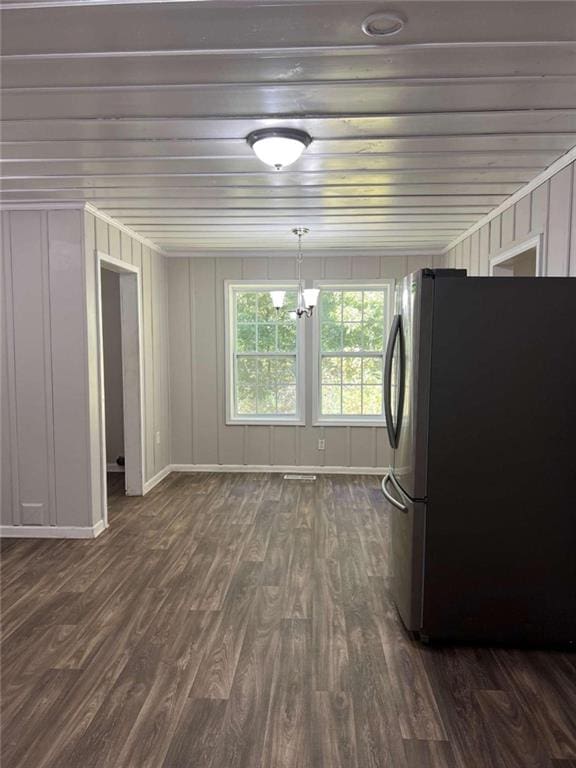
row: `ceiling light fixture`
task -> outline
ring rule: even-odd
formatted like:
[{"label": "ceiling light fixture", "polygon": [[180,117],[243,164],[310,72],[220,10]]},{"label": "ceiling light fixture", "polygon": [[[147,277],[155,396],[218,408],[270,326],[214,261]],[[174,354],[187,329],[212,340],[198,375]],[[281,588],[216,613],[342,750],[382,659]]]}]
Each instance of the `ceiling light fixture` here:
[{"label": "ceiling light fixture", "polygon": [[[309,229],[305,227],[296,227],[292,231],[298,238],[297,267],[297,278],[298,282],[297,291],[297,307],[289,313],[292,318],[311,317],[318,300],[319,289],[311,288],[305,289],[301,274],[301,267],[303,259],[301,240],[303,236],[309,232]],[[283,307],[285,295],[285,291],[271,291],[270,294],[273,305],[278,312]]]},{"label": "ceiling light fixture", "polygon": [[388,37],[398,34],[405,26],[407,22],[406,17],[395,11],[385,11],[369,15],[362,23],[362,30],[367,36],[374,37]]},{"label": "ceiling light fixture", "polygon": [[294,163],[301,155],[306,147],[312,142],[312,138],[305,132],[297,129],[279,128],[255,130],[247,136],[247,142],[261,161],[279,170]]}]

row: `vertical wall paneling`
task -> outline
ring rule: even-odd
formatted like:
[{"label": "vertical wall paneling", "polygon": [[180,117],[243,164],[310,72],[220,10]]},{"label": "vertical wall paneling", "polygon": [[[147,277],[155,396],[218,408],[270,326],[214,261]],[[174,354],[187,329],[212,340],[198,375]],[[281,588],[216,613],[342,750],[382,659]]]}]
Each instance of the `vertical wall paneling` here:
[{"label": "vertical wall paneling", "polygon": [[238,258],[218,258],[216,262],[214,271],[215,313],[214,323],[216,331],[216,382],[218,429],[218,464],[245,463],[236,461],[239,456],[244,456],[244,430],[242,425],[226,425],[225,421],[226,407],[226,367],[229,363],[225,358],[225,295],[224,280],[229,279],[242,279],[242,263]]},{"label": "vertical wall paneling", "polygon": [[527,238],[531,228],[531,195],[529,194],[519,200],[515,207],[515,239]]},{"label": "vertical wall paneling", "polygon": [[515,236],[514,232],[515,228],[515,206],[512,206],[502,213],[501,222],[501,248],[510,245],[514,240]]},{"label": "vertical wall paneling", "polygon": [[565,168],[550,179],[549,202],[549,216],[547,234],[547,274],[553,276],[567,276],[569,272],[569,257],[571,226],[573,175],[574,165]]},{"label": "vertical wall paneling", "polygon": [[45,377],[45,408],[47,419],[47,443],[46,447],[49,473],[49,502],[48,513],[43,520],[43,524],[57,525],[56,465],[55,450],[56,446],[55,421],[55,411],[57,403],[53,389],[54,377],[59,371],[58,365],[54,365],[56,351],[53,347],[52,336],[54,329],[52,314],[53,298],[51,280],[52,271],[59,266],[51,257],[49,225],[49,216],[43,215],[41,220],[42,238],[42,280],[44,300],[43,305],[44,316],[43,321]]},{"label": "vertical wall paneling", "polygon": [[460,247],[470,241],[470,258],[463,257],[463,266],[469,268],[474,274],[474,238],[479,236],[479,275],[489,275],[489,258],[539,234],[543,234],[543,252],[541,256],[542,275],[555,276],[576,275],[576,236],[575,164],[571,163],[527,194],[444,254],[443,263],[447,266],[455,266],[459,259]]},{"label": "vertical wall paneling", "polygon": [[[295,277],[295,260],[290,257],[226,257],[167,259],[169,300],[168,307],[170,344],[172,461],[177,464],[201,464],[305,466],[388,466],[390,455],[384,428],[354,427],[312,427],[312,369],[313,363],[312,324],[306,321],[305,360],[306,372],[306,426],[281,425],[265,426],[225,425],[225,396],[224,287],[226,279],[289,279]],[[305,279],[360,279],[399,277],[418,269],[434,265],[429,257],[365,257],[359,258],[305,257],[304,268]],[[318,439],[326,439],[325,451],[318,450]]]},{"label": "vertical wall paneling", "polygon": [[50,282],[50,323],[52,342],[52,358],[54,437],[56,492],[58,508],[58,524],[68,526],[80,525],[87,526],[93,525],[90,513],[91,485],[90,471],[91,455],[89,438],[90,430],[90,418],[88,394],[88,356],[85,317],[85,278],[83,266],[83,221],[79,211],[48,211]]},{"label": "vertical wall paneling", "polygon": [[[193,311],[194,355],[195,374],[194,401],[195,424],[194,439],[196,463],[207,464],[214,464],[218,462],[218,452],[217,448],[218,438],[218,399],[216,381],[216,358],[215,297],[216,271],[215,259],[198,259],[192,261],[192,279],[194,294]],[[177,421],[177,417],[173,423],[173,429]]]},{"label": "vertical wall paneling", "polygon": [[572,183],[572,194],[571,217],[570,257],[569,275],[576,277],[576,165],[573,166]]},{"label": "vertical wall paneling", "polygon": [[[2,213],[2,361],[2,420],[9,428],[2,428],[2,525],[56,526],[65,529],[90,529],[102,520],[105,477],[101,470],[101,397],[99,371],[100,348],[97,309],[98,263],[96,249],[142,267],[142,244],[123,230],[80,208],[74,209],[9,210]],[[147,388],[156,402],[148,400],[144,411],[148,455],[153,454],[145,470],[149,480],[171,462],[168,366],[167,270],[164,257],[145,249],[144,259],[147,336],[145,354],[150,370]],[[154,457],[153,430],[160,431],[161,443]],[[156,323],[157,337],[152,336],[152,323]]]},{"label": "vertical wall paneling", "polygon": [[46,447],[50,438],[45,398],[46,378],[43,322],[46,298],[46,287],[43,283],[42,211],[16,211],[12,212],[11,233],[15,367],[16,415],[18,434],[19,516],[22,523],[47,524],[50,500],[49,479],[50,466]]},{"label": "vertical wall paneling", "polygon": [[169,312],[169,337],[171,368],[171,399],[173,416],[182,425],[181,429],[172,432],[172,458],[174,463],[193,463],[192,440],[192,403],[190,382],[192,373],[191,336],[191,308],[189,278],[189,261],[182,259],[175,259],[168,270],[168,291],[173,311]]},{"label": "vertical wall paneling", "polygon": [[2,446],[2,500],[1,519],[2,523],[20,522],[18,462],[18,432],[16,416],[16,401],[14,335],[13,292],[11,238],[10,227],[10,214],[6,211],[2,216],[2,250],[4,326],[3,339],[4,348],[2,358],[6,364],[2,366],[4,376],[2,390],[2,423],[4,427],[1,432]]}]

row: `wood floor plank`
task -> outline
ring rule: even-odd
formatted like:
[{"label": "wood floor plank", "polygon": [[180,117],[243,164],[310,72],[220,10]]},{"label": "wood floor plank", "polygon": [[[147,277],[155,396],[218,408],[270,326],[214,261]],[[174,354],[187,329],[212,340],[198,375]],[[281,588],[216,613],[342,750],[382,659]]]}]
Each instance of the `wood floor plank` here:
[{"label": "wood floor plank", "polygon": [[359,768],[357,752],[354,716],[352,698],[350,694],[343,692],[322,692],[314,692],[312,699],[312,719],[313,737],[312,760],[310,764],[318,768]]},{"label": "wood floor plank", "polygon": [[312,735],[311,730],[311,694],[309,686],[311,675],[310,655],[311,637],[310,621],[305,619],[286,619],[282,621],[280,645],[275,664],[271,686],[271,691],[261,763],[262,768],[302,768],[311,764]]},{"label": "wood floor plank", "polygon": [[403,629],[389,593],[389,511],[383,502],[378,477],[320,476],[314,484],[283,480],[282,474],[173,473],[143,498],[123,496],[121,477],[111,483],[110,528],[94,541],[49,541],[13,540],[1,543],[2,615],[1,761],[10,768],[345,768],[576,768],[576,663],[573,653],[478,647],[423,646]]},{"label": "wood floor plank", "polygon": [[260,581],[261,565],[257,563],[241,563],[231,581],[231,587],[227,595],[216,630],[209,639],[209,644],[205,652],[201,667],[195,680],[191,695],[195,698],[217,698],[228,699],[248,623],[255,606],[256,593]]},{"label": "wood floor plank", "polygon": [[350,686],[349,671],[349,661],[345,615],[341,600],[341,590],[340,575],[337,559],[317,558],[314,563],[313,583],[312,616],[313,666],[314,687],[315,691],[348,691]]},{"label": "wood floor plank", "polygon": [[505,768],[552,768],[551,759],[547,753],[543,743],[536,733],[531,723],[510,695],[503,691],[484,691],[476,691],[476,698],[479,703],[484,725],[489,737],[486,741],[488,752],[486,764]]},{"label": "wood floor plank", "polygon": [[283,590],[279,587],[258,587],[253,617],[245,636],[228,700],[221,732],[221,737],[215,750],[211,767],[241,768],[260,765],[276,660],[280,646],[280,631],[282,622]]}]

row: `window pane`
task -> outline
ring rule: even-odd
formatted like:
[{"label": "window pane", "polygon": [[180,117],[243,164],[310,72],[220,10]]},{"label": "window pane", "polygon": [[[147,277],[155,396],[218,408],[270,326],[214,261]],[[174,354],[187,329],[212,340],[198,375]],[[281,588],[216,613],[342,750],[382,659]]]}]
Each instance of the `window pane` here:
[{"label": "window pane", "polygon": [[326,385],[322,385],[322,413],[328,415],[341,415],[341,386]]},{"label": "window pane", "polygon": [[322,382],[330,384],[333,383],[337,384],[341,383],[342,376],[341,367],[341,357],[322,357]]},{"label": "window pane", "polygon": [[364,291],[364,318],[378,321],[383,324],[384,318],[384,291]]},{"label": "window pane", "polygon": [[382,368],[383,358],[380,357],[376,358],[364,358],[363,363],[363,380],[364,384],[381,384],[383,380],[383,373]]},{"label": "window pane", "polygon": [[244,386],[240,385],[237,389],[237,413],[240,415],[257,414],[256,388],[254,387]]},{"label": "window pane", "polygon": [[285,323],[278,325],[278,351],[283,352],[296,352],[297,329],[296,326],[296,321],[292,321],[289,323]]},{"label": "window pane", "polygon": [[276,326],[273,324],[266,324],[258,323],[258,352],[274,352],[276,349]]},{"label": "window pane", "polygon": [[249,352],[256,351],[256,325],[249,325],[239,324],[237,330],[237,342],[236,344],[238,352]]},{"label": "window pane", "polygon": [[274,360],[267,358],[257,358],[258,372],[258,383],[260,387],[275,387],[275,365]]},{"label": "window pane", "polygon": [[342,350],[342,331],[341,326],[329,323],[323,323],[321,330],[321,347],[323,352],[336,352]]},{"label": "window pane", "polygon": [[251,322],[253,324],[256,320],[256,314],[257,294],[253,292],[236,292],[236,311],[237,321],[241,323]]},{"label": "window pane", "polygon": [[272,302],[271,297],[269,292],[258,292],[258,323],[267,322],[272,322],[276,321],[277,314]]},{"label": "window pane", "polygon": [[361,322],[362,318],[362,308],[363,300],[362,291],[343,291],[343,322]]},{"label": "window pane", "polygon": [[361,383],[362,379],[362,362],[361,358],[344,357],[342,361],[342,368],[343,374],[342,379],[344,384],[352,384]]},{"label": "window pane", "polygon": [[321,295],[321,317],[323,321],[341,323],[342,303],[342,291],[326,291],[322,290]]},{"label": "window pane", "polygon": [[276,358],[276,377],[278,384],[296,384],[296,362],[295,358]]},{"label": "window pane", "polygon": [[344,351],[362,351],[362,324],[356,323],[346,323],[343,328],[344,332],[344,338],[343,347]]},{"label": "window pane", "polygon": [[363,415],[382,415],[382,386],[372,386],[371,385],[363,387]]},{"label": "window pane", "polygon": [[276,392],[274,386],[267,387],[265,386],[258,386],[258,414],[265,414],[269,415],[277,413],[276,406]]},{"label": "window pane", "polygon": [[251,357],[239,357],[237,360],[237,373],[239,385],[245,385],[252,386],[256,384],[257,360]]},{"label": "window pane", "polygon": [[364,351],[382,351],[384,347],[384,334],[383,325],[378,322],[371,321],[364,324],[363,345]]},{"label": "window pane", "polygon": [[344,386],[342,393],[342,413],[345,415],[358,415],[362,413],[362,386]]},{"label": "window pane", "polygon": [[279,414],[295,414],[296,410],[296,386],[280,386],[277,391],[277,405]]}]

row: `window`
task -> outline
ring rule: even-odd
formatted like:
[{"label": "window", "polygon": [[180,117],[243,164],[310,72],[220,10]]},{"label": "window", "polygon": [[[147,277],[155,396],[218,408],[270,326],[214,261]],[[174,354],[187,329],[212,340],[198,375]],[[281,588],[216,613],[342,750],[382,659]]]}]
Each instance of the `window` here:
[{"label": "window", "polygon": [[386,341],[391,319],[391,298],[393,294],[393,281],[379,281],[374,283],[349,285],[320,283],[317,325],[318,358],[316,380],[316,421],[323,424],[332,423],[384,424],[383,387],[384,360]]},{"label": "window", "polygon": [[[295,283],[284,284],[275,282],[258,284],[240,283],[227,283],[227,342],[228,348],[227,363],[227,414],[229,423],[301,423],[302,403],[302,367],[300,358],[302,323],[290,317],[290,311],[296,303]],[[278,311],[274,309],[270,296],[270,290],[286,290],[285,307]]]}]

